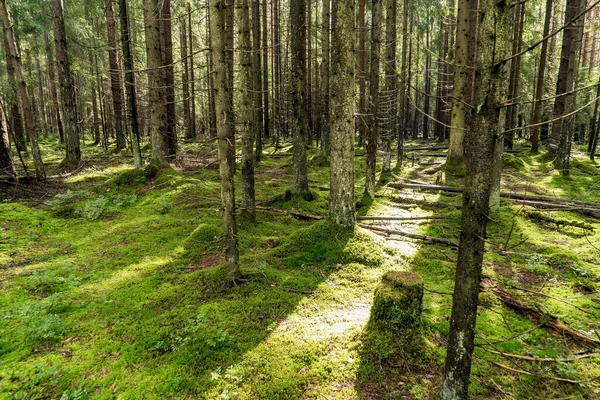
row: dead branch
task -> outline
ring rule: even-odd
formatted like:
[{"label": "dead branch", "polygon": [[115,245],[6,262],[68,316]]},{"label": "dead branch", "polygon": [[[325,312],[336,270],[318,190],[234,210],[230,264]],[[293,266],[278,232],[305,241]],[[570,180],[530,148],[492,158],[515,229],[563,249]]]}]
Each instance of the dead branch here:
[{"label": "dead branch", "polygon": [[529,361],[536,362],[570,362],[591,357],[594,353],[588,353],[566,358],[540,358],[528,356],[512,354],[489,349],[484,347],[480,347],[485,351],[494,354],[500,355],[504,357],[512,358]]},{"label": "dead branch", "polygon": [[378,216],[357,216],[356,219],[359,220],[366,220],[389,221],[403,221],[424,220],[439,220],[445,218],[441,216],[418,216],[410,217],[392,216],[380,215]]},{"label": "dead branch", "polygon": [[564,378],[556,377],[549,375],[542,374],[530,372],[519,369],[514,368],[495,362],[491,362],[495,365],[513,372],[516,372],[522,374],[543,378],[550,379],[563,382],[575,384],[583,383],[585,381],[578,381]]},{"label": "dead branch", "polygon": [[507,292],[497,286],[494,282],[489,279],[482,279],[482,285],[488,288],[505,304],[509,307],[527,316],[531,319],[548,327],[563,335],[568,336],[577,341],[582,343],[591,348],[600,348],[600,340],[589,336],[573,328],[558,322],[558,318],[552,315],[535,308],[529,306],[519,299],[512,296]]},{"label": "dead branch", "polygon": [[257,210],[280,213],[288,215],[301,220],[321,220],[326,217],[315,215],[307,214],[286,210],[275,208],[256,206]]}]

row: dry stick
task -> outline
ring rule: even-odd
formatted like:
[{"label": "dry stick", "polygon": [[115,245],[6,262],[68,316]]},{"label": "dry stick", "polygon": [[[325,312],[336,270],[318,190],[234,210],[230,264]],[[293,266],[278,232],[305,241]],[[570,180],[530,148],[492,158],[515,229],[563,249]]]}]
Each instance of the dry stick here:
[{"label": "dry stick", "polygon": [[572,357],[564,358],[538,358],[529,356],[519,355],[508,353],[506,353],[481,347],[485,351],[494,354],[501,355],[505,357],[513,358],[523,360],[537,362],[570,362],[591,357],[594,353],[588,353]]},{"label": "dry stick", "polygon": [[436,220],[443,219],[443,216],[416,216],[412,217],[390,216],[381,215],[379,216],[357,216],[355,220],[370,220],[393,221],[401,221],[424,220],[428,220],[432,219]]},{"label": "dry stick", "polygon": [[275,208],[256,206],[257,210],[273,212],[285,214],[301,220],[321,220],[325,218],[326,217],[316,215],[306,214],[298,212],[291,211]]},{"label": "dry stick", "polygon": [[504,303],[509,307],[524,314],[530,318],[552,328],[556,331],[584,344],[592,348],[600,348],[600,340],[591,337],[571,327],[558,322],[558,318],[552,315],[545,313],[537,308],[533,308],[527,305],[520,300],[511,296],[508,292],[500,288],[492,281],[488,279],[482,279],[482,285],[488,288]]},{"label": "dry stick", "polygon": [[370,225],[362,224],[358,224],[360,227],[374,231],[379,232],[395,235],[407,237],[415,239],[422,240],[428,243],[436,243],[448,245],[454,247],[458,247],[458,242],[447,239],[433,237],[420,234],[413,233],[394,230],[379,227]]},{"label": "dry stick", "polygon": [[491,362],[495,365],[508,370],[522,374],[543,378],[550,379],[563,382],[575,384],[583,383],[585,381],[579,381],[563,378],[556,377],[549,375],[542,374],[525,371],[520,369],[516,369],[496,362]]},{"label": "dry stick", "polygon": [[[570,203],[578,205],[584,205],[600,209],[600,204],[598,203],[584,201],[566,198],[554,197],[535,195],[531,195],[509,192],[501,192],[499,196],[509,199],[541,201],[548,203]],[[438,191],[444,191],[454,193],[461,193],[465,190],[461,187],[452,187],[427,184],[391,183],[386,186],[398,189],[418,189]]]}]

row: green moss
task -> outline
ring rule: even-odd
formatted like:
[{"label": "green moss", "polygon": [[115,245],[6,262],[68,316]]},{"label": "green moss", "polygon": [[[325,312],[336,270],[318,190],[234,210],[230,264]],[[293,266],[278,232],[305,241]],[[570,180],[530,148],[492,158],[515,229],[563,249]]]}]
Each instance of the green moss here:
[{"label": "green moss", "polygon": [[524,169],[525,165],[524,161],[519,157],[518,157],[513,154],[504,152],[502,155],[502,162],[503,168],[509,169],[517,171]]},{"label": "green moss", "polygon": [[380,328],[390,330],[391,332],[398,333],[409,330],[419,323],[421,318],[423,291],[423,281],[421,277],[414,273],[393,271],[385,274],[375,292],[373,304],[371,311],[371,321]]}]

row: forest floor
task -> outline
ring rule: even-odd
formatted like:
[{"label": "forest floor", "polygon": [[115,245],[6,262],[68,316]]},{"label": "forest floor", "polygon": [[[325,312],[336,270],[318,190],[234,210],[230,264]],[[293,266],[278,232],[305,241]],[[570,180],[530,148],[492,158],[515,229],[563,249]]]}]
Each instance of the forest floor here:
[{"label": "forest floor", "polygon": [[[222,289],[221,218],[219,179],[215,149],[185,143],[172,169],[135,171],[128,155],[109,153],[87,144],[85,162],[72,173],[55,176],[45,185],[2,185],[0,208],[0,399],[140,399],[191,398],[222,399],[342,399],[433,398],[441,383],[456,258],[455,247],[431,243],[431,237],[459,240],[461,195],[393,189],[385,183],[412,180],[438,184],[442,158],[425,156],[382,178],[375,201],[363,200],[364,157],[356,157],[358,215],[436,216],[442,219],[411,221],[367,221],[390,230],[425,234],[425,242],[357,227],[353,233],[340,233],[326,221],[302,220],[281,213],[259,210],[257,224],[238,218],[243,281],[225,293]],[[600,220],[570,211],[533,212],[530,208],[503,200],[491,215],[484,266],[485,283],[480,298],[471,390],[474,399],[590,399],[600,397],[600,353],[592,349],[600,331]],[[502,190],[600,202],[600,169],[581,154],[574,156],[571,177],[561,177],[545,157],[524,152],[506,156]],[[418,272],[426,282],[420,342],[407,345],[401,338],[376,333],[368,324],[373,293],[383,274],[392,269]],[[310,184],[316,195],[315,201],[282,200],[291,178],[291,157],[265,157],[257,167],[257,204],[320,216],[327,216],[329,170],[322,157],[311,151]],[[58,166],[61,153],[47,141],[42,143],[50,168]],[[498,293],[528,306],[524,314],[506,306]],[[589,343],[555,327],[575,328]],[[563,221],[557,225],[539,215]]]}]

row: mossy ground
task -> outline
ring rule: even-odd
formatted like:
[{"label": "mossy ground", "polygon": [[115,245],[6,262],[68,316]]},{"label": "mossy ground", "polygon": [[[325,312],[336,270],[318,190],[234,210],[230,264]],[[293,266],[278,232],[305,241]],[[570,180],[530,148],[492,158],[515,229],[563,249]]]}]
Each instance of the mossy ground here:
[{"label": "mossy ground", "polygon": [[[326,221],[306,222],[276,213],[259,212],[257,224],[238,218],[243,280],[231,290],[222,292],[221,218],[218,171],[214,167],[215,151],[186,143],[173,169],[133,171],[128,155],[108,153],[89,145],[85,147],[86,163],[70,177],[56,178],[38,198],[7,199],[0,204],[0,398],[124,398],[290,399],[309,398],[430,398],[440,385],[451,297],[433,292],[451,292],[456,252],[444,246],[387,240],[358,227],[353,233],[339,232]],[[499,249],[507,243],[511,250],[529,255],[486,255],[484,273],[505,288],[583,331],[600,330],[598,294],[588,295],[583,288],[600,289],[600,222],[564,211],[551,213],[561,219],[580,220],[596,227],[592,234],[571,226],[560,228],[527,218],[513,205],[505,202],[492,218],[488,240]],[[576,385],[509,372],[492,363],[515,364],[478,347],[474,355],[472,398],[593,398],[599,395],[600,355],[570,363],[532,363],[516,360],[522,370],[585,381]],[[369,328],[368,321],[374,291],[384,273],[391,270],[415,271],[423,277],[426,288],[420,338],[408,344]],[[581,346],[557,336],[501,305],[489,292],[482,292],[477,343],[502,341],[493,347],[511,353],[553,357],[579,352]],[[503,176],[506,189],[600,201],[599,170],[582,157],[576,157],[570,178],[561,177],[543,157],[524,154]],[[281,200],[291,178],[291,158],[275,159],[264,157],[257,169],[257,202],[312,214],[327,215],[329,170],[325,159],[312,164],[309,180],[316,199]],[[460,197],[396,191],[382,186],[376,199],[363,198],[364,157],[356,157],[359,215],[399,213],[388,197],[402,195],[460,204]],[[415,208],[411,213],[443,215],[445,219],[424,224],[398,224],[398,228],[454,239],[458,238],[460,210]],[[433,181],[439,169],[415,167],[396,168],[393,174]],[[50,166],[59,164],[61,152],[48,141],[41,141]],[[547,293],[586,309],[587,314],[565,303],[521,291],[525,288]],[[504,340],[527,331],[513,340]]]}]

